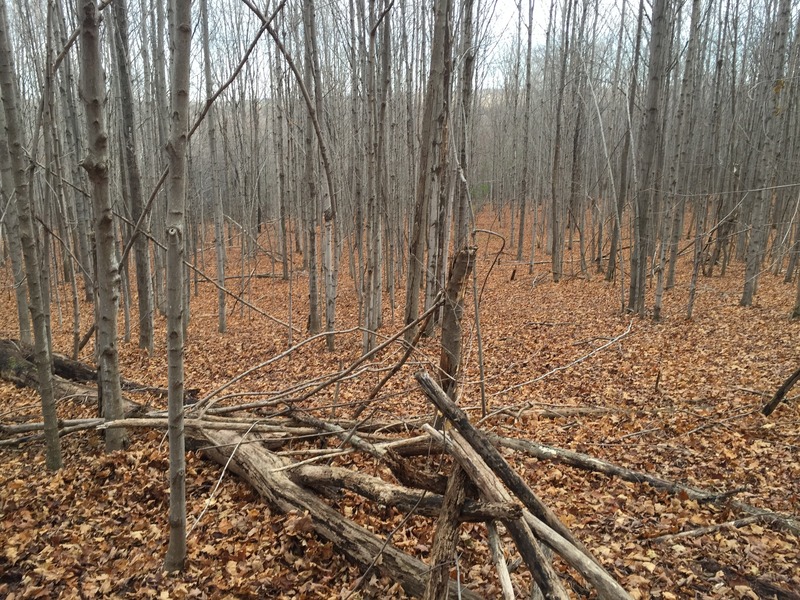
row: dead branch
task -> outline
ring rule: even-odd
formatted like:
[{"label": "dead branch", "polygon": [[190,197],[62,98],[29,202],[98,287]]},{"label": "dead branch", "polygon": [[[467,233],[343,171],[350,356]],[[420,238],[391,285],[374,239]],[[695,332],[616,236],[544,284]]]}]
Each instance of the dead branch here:
[{"label": "dead branch", "polygon": [[750,524],[771,521],[764,515],[756,515],[744,518],[679,532],[678,533],[661,535],[656,537],[650,538],[650,543],[662,543],[671,542],[678,539],[693,537],[697,537],[725,529],[734,529],[743,527]]},{"label": "dead branch", "polygon": [[[715,502],[729,498],[732,493],[739,493],[740,489],[720,493],[697,488],[664,479],[653,475],[624,468],[604,460],[595,458],[581,453],[549,446],[526,440],[497,436],[491,433],[487,436],[495,444],[526,453],[531,456],[586,470],[597,472],[633,483],[646,483],[657,489],[661,489],[674,494],[685,494],[688,498],[703,502]],[[797,517],[784,515],[755,507],[739,501],[732,501],[730,505],[750,515],[760,515],[796,535],[800,535],[800,521]]]},{"label": "dead branch", "polygon": [[[287,462],[259,445],[238,445],[229,468],[248,482],[272,505],[284,512],[297,511],[307,513],[312,521],[316,532],[361,565],[376,564],[376,568],[401,583],[408,594],[421,595],[424,590],[424,582],[427,566],[421,561],[402,552],[390,544],[385,544],[378,536],[347,519],[307,490],[294,482],[283,469]],[[191,428],[187,427],[187,436],[206,442],[210,447],[203,453],[221,464],[226,464],[241,437],[236,432]],[[473,592],[459,587],[456,582],[450,582],[451,595],[472,600],[476,600],[480,597]]]},{"label": "dead branch", "polygon": [[567,539],[590,557],[590,552],[575,538],[568,529],[535,494],[512,468],[482,432],[473,427],[465,413],[448,398],[427,372],[419,372],[415,376],[426,395],[484,459],[489,466],[532,513],[560,535]]},{"label": "dead branch", "polygon": [[[597,590],[600,598],[611,600],[632,599],[621,585],[608,574],[591,555],[584,551],[527,510],[523,510],[524,522],[536,536],[558,553],[567,563],[583,575]],[[484,494],[503,495],[504,488],[495,469],[486,462],[481,450],[475,447],[458,431],[449,431],[449,448],[461,465],[469,474]],[[537,577],[537,583],[542,586],[546,598],[548,593]],[[436,432],[431,427],[427,431],[433,436]]]},{"label": "dead branch", "polygon": [[798,369],[780,386],[771,400],[763,407],[762,412],[765,416],[771,415],[777,407],[783,400],[792,387],[800,380],[800,369]]},{"label": "dead branch", "polygon": [[514,600],[515,596],[508,566],[503,552],[502,543],[495,522],[487,523],[488,543],[493,562],[495,566],[500,584],[503,600]]}]

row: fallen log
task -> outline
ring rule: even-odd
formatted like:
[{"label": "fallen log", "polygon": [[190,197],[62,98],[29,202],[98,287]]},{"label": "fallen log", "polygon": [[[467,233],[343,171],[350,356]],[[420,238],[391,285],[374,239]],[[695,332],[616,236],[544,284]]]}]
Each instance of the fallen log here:
[{"label": "fallen log", "polygon": [[[202,452],[222,465],[229,464],[230,469],[250,484],[272,505],[284,512],[296,510],[307,512],[313,520],[315,531],[361,565],[373,565],[382,572],[400,583],[408,594],[420,595],[424,592],[428,569],[425,563],[404,553],[392,545],[389,540],[383,540],[368,530],[346,519],[337,511],[306,489],[293,481],[285,469],[288,462],[256,444],[241,444],[242,437],[234,432],[187,427],[187,435],[205,442],[211,446]],[[480,598],[478,594],[459,586],[458,582],[450,581],[450,596],[473,600]]]},{"label": "fallen log", "polygon": [[416,374],[415,377],[426,395],[481,456],[492,470],[512,492],[522,501],[526,508],[555,531],[597,562],[589,551],[536,495],[518,474],[512,468],[482,432],[473,427],[467,416],[456,404],[451,401],[428,373],[423,371]]},{"label": "fallen log", "polygon": [[[548,545],[595,587],[601,600],[631,600],[631,597],[618,582],[597,563],[593,558],[528,511],[524,509],[523,516],[524,522],[536,537]],[[458,431],[451,431],[449,435],[450,441],[449,447],[457,460],[484,494],[493,499],[500,498],[508,495],[497,474],[485,461],[479,450],[474,448]],[[545,598],[550,597],[544,589]],[[429,433],[436,435],[430,428]]]},{"label": "fallen log", "polygon": [[[0,378],[10,382],[18,386],[38,389],[38,381],[35,365],[23,356],[21,347],[13,340],[0,339]],[[52,380],[54,397],[57,401],[67,398],[80,398],[84,401],[96,405],[98,392],[96,388],[82,383],[78,383],[54,374]],[[123,397],[125,416],[137,416],[146,411],[146,407]]]},{"label": "fallen log", "polygon": [[[291,479],[305,486],[314,488],[331,487],[349,490],[381,505],[395,507],[402,512],[414,511],[424,516],[436,517],[442,506],[442,495],[427,493],[411,488],[386,482],[383,479],[348,469],[326,466],[304,465],[296,468],[289,469],[287,473]],[[467,498],[457,519],[470,522],[522,518],[522,508],[518,503],[482,502]]]},{"label": "fallen log", "polygon": [[[631,470],[585,454],[537,443],[532,441],[486,434],[494,444],[522,452],[537,458],[567,465],[581,469],[600,473],[634,483],[646,483],[657,489],[661,489],[674,494],[685,494],[687,498],[703,502],[715,502],[726,499],[739,490],[728,492],[714,492],[693,487],[680,483],[667,480],[651,474]],[[760,516],[767,521],[796,535],[800,535],[800,519],[791,515],[784,515],[756,507],[740,501],[732,500],[729,505],[749,515]]]},{"label": "fallen log", "polygon": [[[53,363],[53,374],[73,382],[84,383],[96,382],[97,376],[96,368],[84,362],[72,359],[62,354],[54,352],[50,355]],[[156,396],[166,398],[168,389],[162,387],[145,385],[125,378],[121,378],[121,386],[123,391],[134,392],[144,392],[151,393]],[[2,340],[0,343],[7,342],[17,346],[22,357],[31,362],[34,362],[34,347],[13,340]],[[185,403],[196,401],[199,391],[195,388],[185,389]]]}]

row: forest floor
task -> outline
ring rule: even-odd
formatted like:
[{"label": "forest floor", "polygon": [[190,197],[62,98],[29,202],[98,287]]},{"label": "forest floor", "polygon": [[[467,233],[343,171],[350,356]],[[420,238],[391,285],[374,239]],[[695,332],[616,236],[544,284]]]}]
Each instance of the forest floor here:
[{"label": "forest floor", "polygon": [[[789,320],[796,287],[763,272],[755,305],[739,307],[742,267],[735,263],[724,277],[700,278],[693,320],[685,319],[691,265],[686,255],[679,266],[678,285],[665,296],[662,322],[633,317],[620,311],[620,285],[593,273],[590,282],[572,275],[555,285],[542,264],[534,277],[506,253],[494,267],[494,247],[479,250],[477,272],[482,291],[480,321],[485,361],[485,392],[489,412],[508,407],[481,424],[488,430],[585,453],[633,469],[716,492],[737,491],[733,499],[790,516],[800,514],[800,405],[796,391],[768,418],[759,409],[800,363],[800,322]],[[53,475],[45,471],[42,442],[0,449],[0,597],[319,598],[404,597],[398,583],[353,564],[312,532],[304,515],[275,513],[246,485],[227,473],[215,489],[222,470],[197,451],[189,452],[187,479],[189,525],[200,519],[189,535],[187,571],[176,577],[161,572],[167,539],[167,444],[162,431],[135,430],[128,452],[105,455],[99,432],[73,433],[62,438],[64,468]],[[790,594],[800,591],[800,540],[773,522],[759,521],[684,537],[658,538],[747,517],[728,500],[704,503],[602,475],[512,454],[506,456],[540,496],[636,598],[792,598],[769,590],[770,583]],[[186,343],[186,385],[205,393],[288,348],[287,329],[229,299],[228,333],[216,333],[216,290],[200,281]],[[360,333],[338,334],[336,353],[325,352],[323,340],[312,342],[236,384],[229,392],[272,392],[338,371],[360,355]],[[435,525],[432,519],[404,515],[349,495],[337,504],[344,514],[380,534],[393,533],[392,544],[427,560]],[[386,386],[371,418],[378,420],[412,419],[433,414],[411,375],[438,362],[438,339],[424,339],[410,361]],[[459,547],[462,582],[489,599],[499,595],[481,524],[462,525]],[[155,355],[137,349],[135,326],[131,341],[119,343],[122,376],[149,385],[167,385],[164,321],[158,318]],[[384,373],[376,367],[308,401],[321,417],[347,416]],[[477,422],[481,404],[474,311],[467,306],[462,405]],[[288,319],[289,283],[276,278],[252,279],[245,294],[248,301],[279,319]],[[37,394],[0,381],[0,424],[40,420]],[[72,343],[68,287],[61,287],[61,313],[53,306],[54,349],[68,355]],[[356,324],[357,304],[344,253],[337,316],[342,328]],[[17,337],[9,265],[4,266],[0,296],[0,337]],[[306,274],[296,269],[292,289],[293,324],[304,331],[307,313]],[[95,408],[65,398],[57,407],[61,418],[91,417]],[[386,300],[383,336],[401,329],[401,309],[392,312]],[[370,460],[343,458],[337,463],[377,473],[383,471]],[[392,365],[400,356],[398,344],[378,357],[378,366]],[[134,399],[163,408],[165,400],[138,394]],[[262,257],[255,272],[272,273],[270,262]],[[513,576],[521,591],[528,580],[521,570]],[[568,411],[569,407],[609,409],[595,413]],[[80,358],[91,363],[91,343]],[[92,308],[84,305],[84,331]],[[630,334],[612,344],[607,343],[630,328]],[[228,287],[238,291],[241,282],[233,278]],[[231,272],[238,260],[231,251]]]}]

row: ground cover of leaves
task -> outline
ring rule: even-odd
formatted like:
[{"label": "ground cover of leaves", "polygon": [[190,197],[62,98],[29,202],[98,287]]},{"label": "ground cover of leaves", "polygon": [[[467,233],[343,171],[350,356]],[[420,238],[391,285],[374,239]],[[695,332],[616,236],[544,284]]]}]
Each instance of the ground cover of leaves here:
[{"label": "ground cover of leaves", "polygon": [[[504,254],[491,270],[497,246],[479,249],[477,271],[482,290],[480,319],[488,410],[497,413],[482,424],[486,430],[583,452],[624,466],[713,491],[739,490],[734,499],[783,514],[800,514],[800,404],[795,393],[768,419],[758,412],[763,403],[800,364],[800,322],[788,320],[796,288],[765,271],[754,307],[739,307],[742,269],[735,263],[723,277],[700,278],[693,320],[685,320],[690,268],[686,257],[679,267],[678,286],[666,294],[662,322],[635,318],[620,311],[620,283],[569,276],[555,285],[539,264],[534,275]],[[227,473],[216,489],[222,469],[195,450],[188,455],[187,489],[190,526],[188,568],[181,576],[166,576],[161,569],[167,538],[167,445],[162,431],[136,430],[128,452],[104,456],[98,432],[83,432],[63,437],[64,470],[47,474],[40,441],[0,450],[0,596],[8,598],[100,597],[219,598],[339,598],[404,597],[397,582],[352,564],[312,532],[308,515],[273,513],[248,486]],[[765,521],[662,541],[657,538],[745,517],[728,502],[707,503],[508,452],[507,457],[536,491],[636,598],[770,598],[769,583],[789,594],[800,591],[800,545],[794,535]],[[215,289],[203,281],[197,284],[186,348],[186,385],[206,394],[246,369],[271,358],[288,347],[287,329],[229,299],[228,333],[216,334]],[[226,394],[271,393],[332,374],[360,355],[360,332],[338,335],[336,353],[325,352],[323,340],[312,342],[237,383]],[[345,515],[386,536],[405,551],[427,560],[435,522],[378,507],[347,493],[333,502]],[[368,412],[375,421],[408,420],[431,415],[431,409],[413,383],[413,372],[439,362],[437,340],[425,339],[407,366],[389,382]],[[402,353],[395,344],[367,368],[305,402],[320,417],[348,416]],[[462,526],[459,575],[466,584],[489,599],[499,595],[481,525]],[[119,343],[123,376],[148,385],[166,386],[163,318],[158,317],[156,353],[151,358],[132,341]],[[250,302],[279,319],[288,320],[289,284],[276,277],[229,283]],[[474,309],[467,307],[462,404],[477,422],[481,404]],[[0,382],[0,423],[40,420],[37,394]],[[70,347],[69,288],[63,286],[52,319],[55,349],[67,353]],[[357,302],[344,255],[337,317],[342,329],[356,324]],[[9,264],[4,266],[0,298],[0,337],[16,337]],[[292,290],[292,322],[302,331],[307,314],[306,275],[297,263]],[[384,336],[400,330],[402,294],[398,281],[398,307],[384,301]],[[93,417],[94,407],[66,398],[58,407],[61,418]],[[385,476],[382,466],[355,455],[338,459],[339,464]],[[262,255],[256,273],[280,271]],[[134,399],[163,408],[162,399],[139,394]],[[522,568],[513,574],[520,591],[529,582]],[[568,573],[575,598],[589,597]],[[592,413],[568,412],[569,407],[609,409]],[[586,358],[629,328],[629,335]],[[207,251],[205,269],[213,275],[212,252]],[[229,403],[264,398],[233,396]],[[83,329],[92,310],[85,304]],[[564,411],[553,419],[543,410]],[[91,346],[80,357],[91,362]],[[294,344],[306,337],[296,331]]]}]

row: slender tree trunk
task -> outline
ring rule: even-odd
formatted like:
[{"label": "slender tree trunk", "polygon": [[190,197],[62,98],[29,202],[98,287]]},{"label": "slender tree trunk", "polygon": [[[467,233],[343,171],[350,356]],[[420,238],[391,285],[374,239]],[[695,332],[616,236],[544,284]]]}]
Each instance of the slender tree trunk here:
[{"label": "slender tree trunk", "polygon": [[[88,200],[83,193],[74,193],[69,207],[70,219],[74,224],[72,233],[83,280],[85,301],[93,302],[93,283],[91,275],[91,254],[89,228]],[[61,97],[63,110],[66,114],[65,131],[65,145],[75,156],[79,156],[82,150],[80,146],[79,122],[75,99],[77,95],[74,89],[74,81],[72,64],[69,59],[62,62],[61,75],[62,79],[61,90]],[[59,37],[62,47],[66,45],[67,39],[64,20],[63,9],[61,2],[55,2],[58,17],[57,21]],[[72,185],[79,186],[83,183],[82,172],[76,160],[71,160]]]},{"label": "slender tree trunk", "polygon": [[653,6],[647,90],[645,105],[645,120],[641,146],[642,150],[641,171],[642,181],[637,193],[634,209],[634,244],[631,254],[631,278],[628,302],[628,310],[643,316],[645,308],[645,291],[646,267],[649,244],[649,235],[648,215],[652,192],[655,182],[654,178],[656,149],[659,144],[659,104],[663,80],[666,37],[668,32],[667,6],[668,0],[655,0]]},{"label": "slender tree trunk", "polygon": [[[323,231],[322,250],[322,266],[325,302],[325,324],[327,349],[332,352],[335,348],[335,314],[338,276],[338,264],[336,260],[336,234],[335,219],[336,213],[335,198],[331,178],[326,176],[327,193],[323,194],[321,207]],[[310,125],[315,126],[318,137],[318,144],[323,155],[323,166],[328,176],[330,175],[329,166],[324,156],[325,152],[324,142],[321,138],[324,114],[322,101],[324,92],[321,81],[321,70],[317,40],[315,0],[306,0],[304,4],[304,19],[307,18],[307,45],[309,50],[314,88],[313,96],[314,100],[313,108],[309,107]],[[311,88],[307,85],[307,92],[311,94]]]},{"label": "slender tree trunk", "polygon": [[167,279],[168,311],[167,318],[169,445],[170,466],[169,471],[170,495],[169,524],[169,544],[165,559],[165,571],[183,571],[186,557],[186,513],[185,480],[186,476],[183,402],[184,390],[184,329],[183,325],[185,272],[183,266],[185,238],[186,154],[189,101],[190,51],[192,29],[191,0],[174,0],[171,24],[171,70],[170,103],[171,107],[170,135],[167,151],[169,158],[169,176],[167,182],[168,214],[167,223]]},{"label": "slender tree trunk", "polygon": [[281,239],[282,279],[289,280],[289,264],[291,249],[289,241],[287,202],[288,191],[286,180],[286,171],[287,155],[284,131],[285,127],[284,122],[285,99],[284,92],[284,78],[280,53],[276,49],[274,70],[276,101],[273,106],[275,111],[273,128],[274,142],[276,154],[278,189],[279,223]]},{"label": "slender tree trunk", "polygon": [[765,104],[768,108],[764,110],[762,123],[763,141],[759,154],[760,159],[757,174],[757,196],[754,201],[750,237],[747,249],[744,287],[740,305],[750,306],[757,290],[759,276],[769,234],[768,220],[781,152],[781,146],[778,137],[780,131],[782,104],[782,92],[785,87],[783,76],[785,60],[786,42],[791,14],[791,2],[787,0],[780,0],[778,7],[772,34],[770,73],[771,85],[765,86],[766,93]]},{"label": "slender tree trunk", "polygon": [[[80,0],[82,17],[81,26],[81,81],[87,121],[88,153],[81,163],[92,184],[92,199],[94,211],[96,267],[95,271],[96,289],[97,356],[99,373],[99,385],[102,389],[103,405],[103,415],[108,422],[123,417],[123,410],[117,347],[117,316],[119,305],[120,275],[116,254],[116,238],[110,192],[108,135],[105,123],[106,94],[100,40],[100,14],[94,0]],[[122,450],[126,443],[125,429],[111,428],[106,431],[106,451]]]},{"label": "slender tree trunk", "polygon": [[[474,0],[465,0],[463,7],[462,24],[462,61],[460,107],[460,124],[457,150],[459,158],[460,175],[456,182],[455,219],[455,237],[454,248],[456,252],[468,246],[471,216],[468,185],[470,171],[469,166],[469,145],[470,137],[469,133],[472,126],[472,110],[476,52],[474,46]],[[527,125],[529,118],[529,105],[526,105],[526,135],[528,131]],[[527,171],[527,161],[523,166],[523,182]]]},{"label": "slender tree trunk", "polygon": [[[417,185],[415,196],[415,203],[409,248],[409,265],[406,288],[405,324],[409,325],[418,318],[420,289],[423,282],[423,268],[425,257],[425,225],[427,211],[433,195],[433,184],[431,172],[435,160],[438,141],[437,130],[444,125],[438,120],[440,116],[443,92],[442,88],[444,79],[446,38],[449,30],[449,20],[451,9],[451,0],[435,0],[434,35],[432,44],[431,61],[423,110]],[[412,342],[416,336],[416,327],[410,327],[405,334],[406,342]]]},{"label": "slender tree trunk", "polygon": [[[114,43],[116,52],[118,81],[121,92],[122,123],[124,130],[124,155],[132,222],[136,223],[140,219],[143,209],[142,188],[139,164],[136,152],[137,130],[133,106],[134,100],[129,70],[128,13],[126,0],[115,0],[112,6],[114,18]],[[147,236],[133,231],[136,238],[133,248],[135,257],[138,310],[139,347],[145,349],[152,354],[154,348],[153,327],[153,298],[151,282],[149,247]]]},{"label": "slender tree trunk", "polygon": [[[10,256],[17,311],[17,317],[20,335],[20,341],[29,345],[33,343],[29,310],[25,280],[25,266],[19,228],[17,201],[15,194],[14,176],[9,151],[8,136],[0,137],[0,174],[2,178],[2,199],[5,210],[4,228]],[[0,109],[0,131],[6,131],[5,111]]]},{"label": "slender tree trunk", "polygon": [[567,5],[567,10],[562,33],[562,40],[563,46],[562,51],[559,82],[557,93],[552,169],[551,174],[551,210],[552,248],[551,261],[553,282],[559,282],[561,278],[563,269],[563,230],[561,202],[558,189],[561,149],[562,109],[567,71],[567,59],[569,52],[569,27],[572,16],[572,8],[573,2],[569,1]]},{"label": "slender tree trunk", "polygon": [[[661,246],[669,245],[669,262],[666,266],[666,289],[674,287],[675,268],[677,260],[677,251],[684,218],[685,200],[678,197],[680,178],[686,169],[681,167],[687,162],[688,132],[684,126],[687,119],[686,114],[691,108],[694,90],[694,63],[699,41],[700,0],[693,0],[692,7],[689,38],[680,90],[680,95],[672,135],[674,151],[670,167],[670,179],[667,200],[670,204],[671,222],[671,230],[669,240],[665,239],[669,230],[665,222],[662,226]],[[655,321],[660,320],[664,287],[665,270],[664,259],[659,259],[653,316]],[[666,257],[666,248],[661,250],[660,255]],[[666,220],[668,215],[664,215],[661,219]],[[692,313],[690,308],[687,312]]]},{"label": "slender tree trunk", "polygon": [[[522,261],[525,232],[525,221],[528,197],[530,193],[529,176],[529,168],[531,145],[530,119],[531,115],[532,91],[532,40],[533,20],[534,0],[528,0],[528,11],[527,34],[525,69],[525,99],[523,121],[523,159],[520,192],[520,211],[518,243],[516,261]],[[535,233],[530,243],[535,244]],[[521,19],[522,2],[519,6]],[[535,202],[532,209],[536,210]]]},{"label": "slender tree trunk", "polygon": [[[309,302],[308,333],[313,334],[319,333],[321,327],[318,303],[319,299],[317,264],[317,220],[319,209],[319,202],[314,164],[315,158],[313,143],[314,130],[312,124],[311,107],[306,116],[304,131],[304,178],[307,191],[306,203],[307,215],[306,223],[308,238],[307,255],[308,259]],[[311,32],[310,18],[313,7],[310,3],[304,3],[303,10],[303,20],[306,39],[305,48],[303,84],[310,95],[313,89],[313,53],[310,42]]]},{"label": "slender tree trunk", "polygon": [[46,467],[53,472],[61,468],[62,462],[56,409],[53,393],[50,349],[43,303],[39,265],[39,255],[34,231],[30,190],[26,174],[26,165],[18,106],[19,100],[16,87],[17,76],[13,57],[5,3],[0,5],[0,87],[6,124],[6,133],[17,206],[20,238],[25,266],[34,339],[39,393],[41,398],[46,446]]},{"label": "slender tree trunk", "polygon": [[[217,151],[216,128],[216,109],[212,103],[207,114],[210,158],[210,180],[214,219],[217,281],[219,285],[217,302],[218,308],[218,331],[223,334],[226,330],[226,320],[225,291],[221,289],[225,286],[225,273],[226,253],[224,241],[224,216],[219,173],[219,161]],[[201,4],[205,89],[207,100],[211,98],[213,91],[211,69],[211,59],[208,20],[208,0],[201,0]],[[285,242],[285,214],[281,215],[282,237]],[[284,278],[286,277],[285,252],[284,247]]]}]

